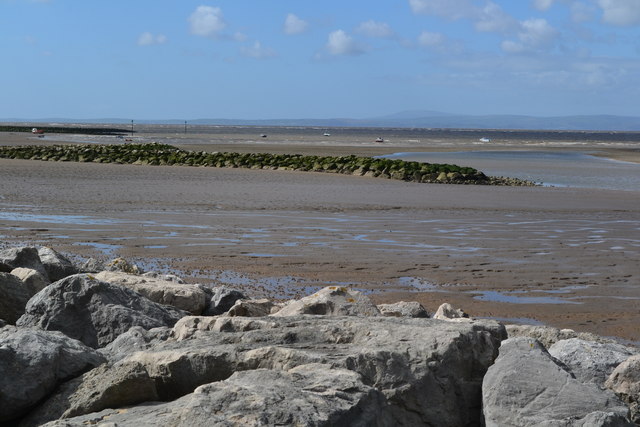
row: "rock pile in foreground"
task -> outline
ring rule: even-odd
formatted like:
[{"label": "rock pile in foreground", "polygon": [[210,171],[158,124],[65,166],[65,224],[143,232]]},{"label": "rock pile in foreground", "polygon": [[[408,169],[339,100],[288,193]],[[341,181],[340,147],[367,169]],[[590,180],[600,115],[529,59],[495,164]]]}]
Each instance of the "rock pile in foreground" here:
[{"label": "rock pile in foreground", "polygon": [[329,287],[302,299],[283,303],[246,298],[242,293],[228,288],[186,284],[176,276],[147,273],[122,260],[76,267],[51,248],[26,248],[0,251],[0,403],[0,423],[24,426],[70,426],[92,424],[127,426],[269,425],[350,426],[512,426],[627,426],[640,421],[640,351],[593,336],[541,327],[503,325],[494,321],[469,318],[463,311],[445,305],[433,317],[416,302],[375,306],[366,296],[347,288]]}]

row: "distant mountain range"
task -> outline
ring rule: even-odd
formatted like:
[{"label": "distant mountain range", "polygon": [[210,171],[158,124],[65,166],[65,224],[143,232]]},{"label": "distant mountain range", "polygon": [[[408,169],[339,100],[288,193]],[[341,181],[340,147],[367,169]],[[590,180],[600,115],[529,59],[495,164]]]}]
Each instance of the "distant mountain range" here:
[{"label": "distant mountain range", "polygon": [[[265,119],[261,120],[243,119],[199,119],[185,120],[191,125],[272,126],[363,127],[435,128],[456,129],[506,129],[541,130],[578,130],[609,131],[640,131],[640,117],[607,115],[585,115],[544,117],[517,115],[463,115],[421,110],[411,110],[378,117],[362,119],[339,118],[323,119]],[[88,119],[53,118],[31,119],[8,118],[0,120],[1,122],[38,123],[116,124],[121,125],[131,123],[131,119],[116,118]],[[184,124],[184,119],[172,120],[133,120],[138,124]]]}]

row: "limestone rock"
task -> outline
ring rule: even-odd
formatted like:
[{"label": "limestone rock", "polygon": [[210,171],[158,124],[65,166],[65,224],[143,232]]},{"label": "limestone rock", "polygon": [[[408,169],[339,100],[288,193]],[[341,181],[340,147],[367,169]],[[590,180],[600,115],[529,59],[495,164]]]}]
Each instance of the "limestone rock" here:
[{"label": "limestone rock", "polygon": [[139,326],[133,326],[126,332],[120,335],[114,340],[106,346],[98,350],[102,354],[113,364],[138,351],[144,351],[155,346],[160,342],[168,340],[174,331],[171,328],[165,327],[154,328],[147,330]]},{"label": "limestone rock", "polygon": [[172,274],[164,274],[156,272],[150,271],[152,272],[148,272],[141,274],[143,275],[140,276],[153,278],[170,282],[172,282],[180,284],[184,284],[185,282],[184,280],[176,275]]},{"label": "limestone rock", "polygon": [[141,268],[137,265],[126,260],[122,258],[116,258],[111,260],[104,264],[104,269],[107,271],[114,271],[127,273],[134,274],[142,274],[143,272]]},{"label": "limestone rock", "polygon": [[617,426],[628,425],[628,408],[610,391],[601,389],[593,383],[584,384],[575,379],[571,373],[548,353],[541,343],[531,338],[519,337],[503,341],[500,350],[500,355],[486,373],[482,387],[483,410],[486,426],[529,426],[534,425],[557,426]]},{"label": "limestone rock", "polygon": [[169,305],[196,315],[201,314],[205,306],[206,298],[206,294],[199,286],[195,285],[181,284],[174,282],[146,276],[135,275],[121,272],[114,272],[104,271],[95,275],[96,279],[106,282],[119,285],[134,290],[150,300],[160,304]]},{"label": "limestone rock", "polygon": [[213,288],[210,300],[202,314],[209,316],[219,315],[228,311],[235,303],[238,300],[247,298],[242,292],[223,286],[218,286],[220,287]]},{"label": "limestone rock", "polygon": [[631,350],[623,345],[611,343],[606,344],[583,340],[576,338],[558,341],[548,349],[549,353],[569,367],[577,379],[583,382],[592,382],[602,387],[609,376],[617,366],[634,353]]},{"label": "limestone rock", "polygon": [[605,382],[605,386],[613,391],[627,403],[630,407],[632,421],[640,426],[640,355],[635,355],[630,357],[619,365]]},{"label": "limestone rock", "polygon": [[0,318],[13,325],[25,311],[25,308],[32,295],[24,283],[17,277],[9,273],[0,272]]},{"label": "limestone rock", "polygon": [[70,338],[61,333],[29,328],[19,328],[12,326],[5,326],[0,331],[0,422],[17,418],[25,413],[40,400],[56,388],[59,384],[103,363],[106,359],[97,352],[78,341]]},{"label": "limestone rock", "polygon": [[342,369],[330,369],[324,366],[304,365],[285,372],[281,371],[259,370],[236,373],[227,380],[198,387],[194,392],[170,403],[152,404],[131,408],[126,411],[106,410],[96,414],[48,424],[50,426],[77,426],[96,420],[104,420],[119,426],[160,425],[189,426],[204,425],[267,426],[284,425],[311,426],[351,426],[360,427],[393,424],[393,420],[383,413],[383,397],[381,393],[363,383],[359,375],[354,372]]},{"label": "limestone rock", "polygon": [[44,266],[42,263],[38,254],[38,250],[34,247],[20,247],[18,248],[12,248],[0,251],[0,272],[7,272],[7,273],[16,268],[21,267],[33,269],[41,273],[43,276],[48,277]]},{"label": "limestone rock", "polygon": [[[386,419],[396,420],[398,425],[430,425],[453,426],[477,423],[480,418],[482,377],[496,356],[500,340],[505,337],[504,327],[493,321],[471,321],[467,323],[443,322],[438,320],[383,317],[325,316],[270,317],[262,318],[224,317],[215,318],[193,317],[184,319],[181,328],[195,327],[192,333],[185,333],[184,338],[155,342],[143,352],[137,351],[122,359],[120,363],[137,363],[143,366],[154,380],[161,400],[172,400],[193,392],[198,386],[217,381],[225,381],[235,373],[263,369],[274,371],[289,371],[301,365],[322,364],[326,369],[344,369],[356,373],[364,384],[376,390],[385,400],[378,406]],[[157,416],[167,408],[145,405],[143,411]],[[195,319],[207,319],[207,329],[200,329]],[[281,410],[282,402],[272,410]],[[139,408],[128,408],[129,413]],[[204,411],[211,413],[209,406]]]},{"label": "limestone rock", "polygon": [[536,339],[547,349],[560,340],[564,340],[574,338],[579,338],[586,341],[600,342],[604,343],[608,342],[613,344],[614,340],[608,340],[590,333],[577,332],[570,329],[559,329],[547,326],[529,325],[505,325],[510,338],[517,337],[528,337]]},{"label": "limestone rock", "polygon": [[112,365],[104,364],[60,386],[52,396],[34,410],[20,423],[20,427],[39,426],[46,422],[62,418],[63,419],[100,411],[107,408],[116,408],[133,405],[149,401],[157,401],[158,397],[154,380],[150,378],[146,370],[142,365],[133,363]]},{"label": "limestone rock", "polygon": [[32,269],[28,268],[19,267],[12,270],[11,274],[15,276],[21,280],[31,296],[35,295],[37,293],[49,284],[50,284],[50,280],[37,271]]},{"label": "limestone rock", "polygon": [[90,258],[81,265],[79,269],[79,273],[97,273],[101,271],[104,271],[106,267],[104,263],[94,258]]},{"label": "limestone rock", "polygon": [[469,315],[460,309],[454,308],[451,304],[447,303],[443,303],[436,312],[433,316],[434,319],[447,320],[453,320],[468,319]]},{"label": "limestone rock", "polygon": [[164,326],[173,326],[178,319],[187,314],[183,311],[155,303],[129,289],[97,280],[93,276],[86,274],[72,275],[50,285],[34,296],[26,306],[25,314],[16,323],[21,326],[38,326],[46,330],[58,330],[73,338],[78,339],[90,347],[103,347],[133,326],[141,326],[146,329]]},{"label": "limestone rock", "polygon": [[402,301],[392,304],[381,304],[376,306],[384,316],[402,317],[423,318],[428,318],[429,314],[425,308],[419,303],[415,301],[409,302]]},{"label": "limestone rock", "polygon": [[64,256],[51,248],[47,247],[40,247],[38,250],[38,255],[47,273],[50,282],[54,282],[79,272],[77,268]]},{"label": "limestone rock", "polygon": [[332,287],[326,287],[315,293],[299,300],[295,300],[290,302],[274,315],[279,317],[286,316],[292,316],[304,314],[320,315],[349,316],[379,316],[380,312],[370,299],[360,292],[352,290],[348,288],[331,286]]},{"label": "limestone rock", "polygon": [[233,317],[241,316],[244,317],[262,317],[271,314],[272,308],[276,306],[271,300],[264,298],[266,299],[248,300],[237,300],[231,308],[223,315]]}]

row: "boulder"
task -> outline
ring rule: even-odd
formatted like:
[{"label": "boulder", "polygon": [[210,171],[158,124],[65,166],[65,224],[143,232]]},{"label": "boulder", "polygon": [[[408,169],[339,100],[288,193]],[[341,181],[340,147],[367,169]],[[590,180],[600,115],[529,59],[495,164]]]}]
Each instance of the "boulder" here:
[{"label": "boulder", "polygon": [[11,271],[11,274],[15,276],[21,280],[31,296],[35,295],[37,293],[49,284],[51,283],[47,278],[37,271],[32,269],[28,268],[19,267]]},{"label": "boulder", "polygon": [[38,250],[38,255],[48,275],[49,281],[54,282],[79,272],[77,268],[64,256],[51,248],[47,247],[40,247]]},{"label": "boulder", "polygon": [[605,383],[605,386],[614,392],[625,402],[630,406],[632,420],[636,425],[640,425],[640,355],[635,355],[630,357],[619,365],[612,373]]},{"label": "boulder", "polygon": [[576,332],[576,331],[569,329],[559,329],[547,326],[529,325],[516,325],[512,324],[506,326],[507,331],[509,338],[520,337],[528,337],[536,339],[547,349],[560,340],[564,340],[574,338],[579,338],[586,341],[609,343],[615,342],[612,340],[608,340],[591,333]]},{"label": "boulder", "polygon": [[391,425],[395,422],[384,412],[383,405],[384,397],[380,392],[364,384],[358,374],[351,371],[318,365],[303,365],[287,371],[258,370],[236,373],[226,380],[201,386],[192,393],[170,403],[145,405],[121,411],[112,409],[85,416],[48,424],[50,426],[78,426],[98,420],[104,420],[119,426],[148,425],[174,425],[178,426],[199,425],[271,426],[282,425],[313,426],[356,426]]},{"label": "boulder", "polygon": [[234,304],[224,315],[231,317],[241,316],[244,317],[262,317],[271,314],[272,310],[276,305],[271,300],[264,298],[266,299],[248,300],[237,300]]},{"label": "boulder", "polygon": [[169,305],[189,312],[195,315],[201,314],[205,306],[206,298],[206,294],[199,286],[195,285],[181,284],[174,282],[146,276],[135,275],[121,272],[114,272],[104,271],[95,275],[96,279],[106,282],[119,285],[134,290],[150,300],[160,304]]},{"label": "boulder", "polygon": [[144,351],[155,346],[159,343],[168,340],[173,332],[173,328],[163,327],[154,328],[147,330],[139,326],[133,326],[126,332],[120,335],[114,340],[106,346],[98,350],[102,354],[113,364],[138,351]]},{"label": "boulder", "polygon": [[94,258],[90,258],[81,265],[79,269],[79,273],[97,273],[106,269],[104,263]]},{"label": "boulder", "polygon": [[78,341],[68,337],[61,333],[29,328],[17,328],[13,326],[5,326],[0,331],[0,401],[0,422],[15,419],[24,414],[39,401],[50,393],[61,383],[77,376],[105,362],[105,358],[97,352]]},{"label": "boulder", "polygon": [[12,248],[0,251],[0,272],[6,272],[8,273],[14,269],[20,267],[29,268],[37,271],[48,278],[46,270],[39,257],[38,250],[34,247],[20,247],[18,248]]},{"label": "boulder", "polygon": [[505,340],[500,347],[500,355],[486,373],[482,386],[483,412],[486,426],[529,426],[534,425],[557,426],[617,426],[628,425],[628,409],[610,390],[602,390],[593,383],[583,383],[576,379],[566,367],[551,356],[536,339],[520,337]]},{"label": "boulder", "polygon": [[149,401],[158,401],[158,396],[154,380],[150,378],[146,370],[142,365],[134,363],[112,365],[104,364],[84,374],[61,385],[54,394],[32,411],[20,423],[21,427],[38,426],[52,420],[63,419],[100,411],[109,408],[116,408],[133,405]]},{"label": "boulder", "polygon": [[380,312],[370,299],[360,292],[344,287],[338,287],[333,286],[326,287],[311,295],[288,303],[274,315],[279,317],[300,315],[304,314],[321,315],[348,316],[379,316]]},{"label": "boulder", "polygon": [[176,275],[170,274],[164,274],[156,272],[150,271],[152,272],[148,272],[141,274],[143,275],[140,276],[153,278],[165,281],[172,282],[180,284],[184,284],[185,282],[183,279]]},{"label": "boulder", "polygon": [[578,338],[558,341],[548,349],[549,353],[569,367],[577,379],[583,382],[592,382],[602,387],[609,376],[618,365],[624,361],[634,353],[631,349],[620,344],[610,343],[599,343],[590,341],[586,341]]},{"label": "boulder", "polygon": [[24,283],[17,277],[9,273],[0,272],[0,318],[13,325],[25,311],[25,308],[32,294]]},{"label": "boulder", "polygon": [[219,315],[228,311],[235,303],[238,300],[247,298],[242,292],[223,286],[213,288],[209,302],[202,314],[209,316]]},{"label": "boulder", "polygon": [[381,304],[377,306],[382,315],[386,316],[401,317],[424,318],[428,318],[429,314],[425,308],[419,303],[415,301],[409,302],[402,301],[392,304]]},{"label": "boulder", "polygon": [[184,311],[155,303],[127,288],[100,281],[88,274],[72,275],[50,285],[34,296],[26,306],[25,314],[16,323],[21,326],[38,326],[46,330],[57,330],[94,348],[103,347],[133,326],[140,326],[146,329],[164,326],[173,326],[178,319],[186,315]]},{"label": "boulder", "polygon": [[[191,317],[183,320],[181,327],[186,329],[192,324],[195,329],[180,339],[172,338],[165,341],[156,341],[144,351],[137,351],[120,360],[121,364],[135,363],[143,366],[155,382],[160,400],[187,399],[199,386],[211,383],[211,391],[223,386],[233,377],[252,375],[243,371],[267,370],[271,381],[285,387],[277,378],[289,383],[296,380],[283,374],[303,365],[323,364],[322,373],[333,369],[351,371],[338,375],[347,378],[358,379],[382,399],[374,405],[381,419],[392,420],[398,425],[428,425],[451,426],[477,424],[481,416],[481,386],[483,375],[496,357],[500,340],[505,337],[504,327],[495,322],[485,320],[460,323],[435,320],[385,317],[325,316],[269,317],[263,318],[221,317],[216,319]],[[218,410],[215,402],[228,400],[217,394],[215,399],[188,405],[184,423],[197,423],[195,411],[199,408],[210,416]],[[167,405],[145,405],[126,409],[127,413],[160,416],[168,410]],[[269,402],[272,411],[289,411],[289,398]],[[358,392],[368,390],[356,385],[352,395],[348,388],[339,394],[346,400],[358,399]],[[360,410],[354,410],[353,425],[365,425],[370,419],[358,414]],[[109,421],[121,420],[113,410],[91,415],[97,419],[109,413]],[[238,410],[251,404],[251,398],[235,399]],[[224,405],[218,415],[224,417],[235,410]],[[200,329],[195,319],[207,319],[207,329]],[[303,390],[324,391],[325,387],[310,385]],[[318,380],[332,374],[314,373]],[[257,386],[261,380],[251,376]],[[333,392],[327,391],[326,398],[330,398]]]},{"label": "boulder", "polygon": [[144,270],[137,265],[126,260],[122,258],[116,258],[111,260],[104,264],[104,269],[107,271],[114,271],[127,273],[134,274],[142,274]]},{"label": "boulder", "polygon": [[437,310],[433,317],[435,319],[460,321],[469,318],[469,315],[460,309],[454,308],[451,304],[447,303],[443,303]]}]

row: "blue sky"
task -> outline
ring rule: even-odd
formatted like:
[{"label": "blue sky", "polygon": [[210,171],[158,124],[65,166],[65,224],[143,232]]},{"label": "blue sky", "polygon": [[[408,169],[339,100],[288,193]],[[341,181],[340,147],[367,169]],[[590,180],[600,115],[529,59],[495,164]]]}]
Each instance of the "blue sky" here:
[{"label": "blue sky", "polygon": [[161,119],[235,118],[369,118],[407,110],[428,110],[467,114],[513,114],[538,115],[610,114],[640,116],[640,0],[276,0],[222,0],[210,2],[179,0],[90,1],[84,0],[0,0],[0,47],[3,59],[0,69],[0,118],[42,118],[47,117]]}]

